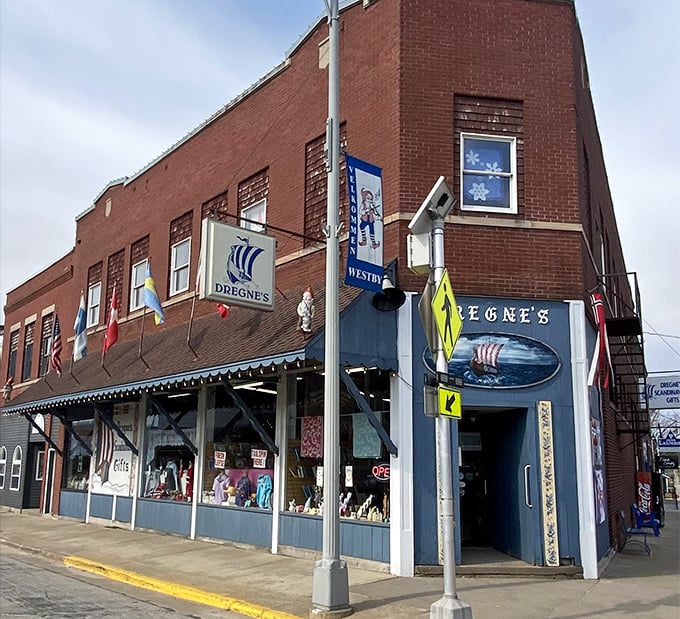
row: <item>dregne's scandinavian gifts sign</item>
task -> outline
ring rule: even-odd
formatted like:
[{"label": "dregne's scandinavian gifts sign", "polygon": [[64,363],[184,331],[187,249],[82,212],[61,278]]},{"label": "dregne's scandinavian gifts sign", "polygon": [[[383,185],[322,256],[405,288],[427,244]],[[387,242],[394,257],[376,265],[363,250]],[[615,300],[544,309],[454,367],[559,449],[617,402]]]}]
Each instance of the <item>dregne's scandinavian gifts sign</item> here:
[{"label": "dregne's scandinavian gifts sign", "polygon": [[201,266],[199,298],[235,306],[242,306],[271,311],[274,306],[274,296],[275,238],[240,227],[230,225],[211,219],[204,219],[202,229],[204,259]]},{"label": "dregne's scandinavian gifts sign", "polygon": [[346,154],[346,163],[348,178],[348,189],[350,204],[348,257],[345,280],[346,284],[379,293],[382,292],[383,268],[383,212],[381,169],[373,165],[350,156]]}]

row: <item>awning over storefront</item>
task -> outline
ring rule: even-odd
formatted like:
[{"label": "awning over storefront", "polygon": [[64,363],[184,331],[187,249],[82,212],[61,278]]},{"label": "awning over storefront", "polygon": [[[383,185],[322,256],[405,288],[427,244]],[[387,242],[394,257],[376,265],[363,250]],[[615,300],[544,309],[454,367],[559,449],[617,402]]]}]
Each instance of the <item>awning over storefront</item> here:
[{"label": "awning over storefront", "polygon": [[[0,409],[3,415],[31,413],[133,396],[142,392],[194,386],[203,382],[217,382],[225,378],[237,378],[252,372],[265,373],[311,362],[324,363],[325,294],[323,290],[315,288],[315,314],[312,325],[315,334],[306,341],[296,328],[299,291],[277,295],[274,312],[233,307],[225,320],[217,314],[195,320],[187,343],[188,325],[156,327],[147,321],[140,354],[140,339],[136,338],[116,343],[109,351],[103,368],[99,350],[90,351],[87,357],[73,364],[69,360],[71,342],[64,347],[67,359],[62,363],[63,375],[59,377],[51,373],[17,394]],[[343,285],[339,295],[340,323],[340,366],[359,366],[397,369],[396,342],[396,312],[380,312],[371,305],[371,294]],[[121,327],[138,328],[139,320]]]}]

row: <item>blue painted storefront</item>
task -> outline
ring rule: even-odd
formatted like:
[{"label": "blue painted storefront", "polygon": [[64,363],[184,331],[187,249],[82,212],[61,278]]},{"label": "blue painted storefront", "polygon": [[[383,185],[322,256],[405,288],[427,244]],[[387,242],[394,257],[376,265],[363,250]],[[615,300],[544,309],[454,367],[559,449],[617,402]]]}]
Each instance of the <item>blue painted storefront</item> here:
[{"label": "blue painted storefront", "polygon": [[[463,314],[462,334],[504,334],[537,340],[555,350],[561,365],[550,379],[538,384],[514,388],[483,388],[467,386],[462,387],[463,408],[485,410],[515,410],[513,423],[498,429],[505,432],[505,442],[513,446],[495,454],[497,469],[521,466],[516,454],[521,454],[531,465],[528,475],[537,505],[540,482],[537,473],[538,432],[537,401],[552,402],[553,439],[559,549],[560,557],[571,557],[577,565],[580,561],[576,476],[576,462],[572,386],[569,313],[567,303],[516,299],[457,297],[457,303]],[[427,370],[422,357],[427,345],[417,309],[413,310],[414,441],[414,474],[415,564],[420,565],[437,564],[435,448],[434,444],[435,422],[423,414],[423,378]],[[499,510],[504,510],[494,533],[494,546],[506,552],[513,548],[524,555],[521,559],[541,565],[543,553],[543,525],[540,510],[535,508],[522,520],[516,516],[520,505],[525,501],[524,489],[519,486],[524,480],[511,479],[503,497],[491,498],[497,517]],[[458,438],[456,421],[451,423],[452,435],[453,472],[458,470]],[[454,473],[455,514],[460,514],[458,475]],[[456,527],[457,561],[461,556],[460,527]],[[521,548],[529,535],[536,541],[533,548]],[[495,413],[500,420],[502,413]]]}]

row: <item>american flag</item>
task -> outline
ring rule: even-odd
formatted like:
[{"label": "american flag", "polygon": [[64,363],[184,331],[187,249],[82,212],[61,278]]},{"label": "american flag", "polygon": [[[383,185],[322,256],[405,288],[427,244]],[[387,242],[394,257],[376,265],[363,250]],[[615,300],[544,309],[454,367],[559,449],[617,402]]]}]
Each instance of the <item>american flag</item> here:
[{"label": "american flag", "polygon": [[60,325],[58,316],[55,312],[53,331],[52,348],[50,358],[50,368],[55,370],[58,376],[62,375],[61,357],[62,349],[62,342]]}]

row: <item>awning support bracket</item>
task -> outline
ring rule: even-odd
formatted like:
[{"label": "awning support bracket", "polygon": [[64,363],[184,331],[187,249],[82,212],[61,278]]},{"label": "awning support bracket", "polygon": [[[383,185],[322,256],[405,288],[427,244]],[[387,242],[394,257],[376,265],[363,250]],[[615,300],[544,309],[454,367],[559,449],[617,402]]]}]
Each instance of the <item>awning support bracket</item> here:
[{"label": "awning support bracket", "polygon": [[398,449],[384,429],[380,421],[365,399],[361,394],[352,379],[349,373],[341,367],[339,373],[341,379],[359,406],[360,410],[366,415],[370,423],[378,434],[382,443],[386,447],[390,454],[397,458],[398,454]]},{"label": "awning support bracket", "polygon": [[103,422],[118,434],[118,435],[136,456],[139,455],[137,447],[129,440],[127,436],[113,419],[111,413],[103,410],[95,406],[94,409],[99,415]]},{"label": "awning support bracket", "polygon": [[63,456],[62,451],[35,421],[29,413],[25,411],[21,413],[45,440],[56,451],[60,457]]},{"label": "awning support bracket", "polygon": [[64,415],[55,411],[51,411],[60,421],[65,428],[69,433],[83,448],[90,457],[94,454],[91,447],[85,443],[73,428],[72,426],[72,422],[66,419]]},{"label": "awning support bracket", "polygon": [[198,456],[198,450],[191,440],[186,435],[177,424],[170,414],[166,411],[159,401],[149,393],[148,400],[157,411],[163,416],[173,429],[182,439],[184,443],[192,452],[194,456]]},{"label": "awning support bracket", "polygon": [[276,444],[271,439],[265,430],[234,388],[228,381],[222,380],[221,382],[227,392],[246,418],[247,418],[262,440],[275,455],[279,455],[279,450]]}]

